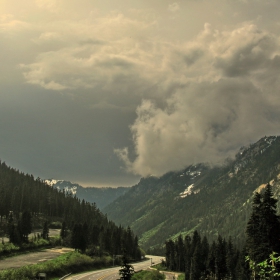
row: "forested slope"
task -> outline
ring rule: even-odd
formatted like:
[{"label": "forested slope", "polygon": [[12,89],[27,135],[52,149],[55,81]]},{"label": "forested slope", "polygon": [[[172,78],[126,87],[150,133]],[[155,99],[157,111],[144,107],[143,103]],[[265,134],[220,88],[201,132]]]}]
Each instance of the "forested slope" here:
[{"label": "forested slope", "polygon": [[[0,162],[0,233],[9,237],[11,242],[21,245],[29,242],[28,236],[33,228],[45,230],[51,222],[56,222],[62,226],[61,234],[62,242],[70,246],[83,252],[87,249],[91,255],[101,255],[105,253],[112,255],[119,255],[126,252],[127,256],[134,259],[138,259],[141,257],[138,245],[138,239],[130,229],[129,227],[125,228],[118,226],[107,218],[94,204],[81,200],[69,193],[51,187],[38,178],[36,179],[31,175],[25,174],[15,169],[8,166],[3,162]],[[48,238],[47,235],[42,238]]]},{"label": "forested slope", "polygon": [[[181,233],[184,235],[192,233],[196,228],[201,234],[206,236],[210,241],[216,239],[219,234],[226,238],[232,236],[233,242],[241,246],[244,242],[245,234],[244,230],[251,211],[250,201],[254,192],[260,185],[270,182],[273,186],[273,192],[278,194],[280,166],[280,137],[272,136],[263,138],[247,147],[242,147],[234,160],[229,160],[224,166],[214,167],[205,164],[193,165],[178,172],[170,172],[159,178],[154,177],[144,178],[136,185],[131,188],[126,194],[115,201],[104,209],[109,218],[124,225],[130,224],[135,232],[139,235],[141,243],[147,248],[163,244],[167,238],[174,237]],[[129,214],[126,209],[130,209]]]}]

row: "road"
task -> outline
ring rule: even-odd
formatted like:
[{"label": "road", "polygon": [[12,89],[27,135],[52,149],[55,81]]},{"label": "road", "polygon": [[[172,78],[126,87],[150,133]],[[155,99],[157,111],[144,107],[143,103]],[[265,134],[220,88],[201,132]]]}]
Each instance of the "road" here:
[{"label": "road", "polygon": [[[120,278],[119,273],[120,266],[112,268],[106,269],[90,272],[85,273],[67,277],[66,280],[115,280]],[[155,264],[160,263],[163,258],[164,257],[146,255],[148,256],[145,256],[150,259],[142,262],[132,264],[134,268],[135,271],[145,270],[149,268],[151,265],[151,261]]]}]

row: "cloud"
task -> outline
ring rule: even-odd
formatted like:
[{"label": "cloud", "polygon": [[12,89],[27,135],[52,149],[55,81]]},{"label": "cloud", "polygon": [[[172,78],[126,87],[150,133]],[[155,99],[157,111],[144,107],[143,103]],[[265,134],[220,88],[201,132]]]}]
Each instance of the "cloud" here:
[{"label": "cloud", "polygon": [[169,4],[168,9],[169,11],[173,12],[173,13],[178,11],[179,9],[180,11],[180,7],[178,3],[177,2],[173,2],[175,3]]},{"label": "cloud", "polygon": [[[171,1],[117,1],[27,0],[23,2],[11,0],[1,6],[0,31],[1,49],[4,56],[0,65],[2,93],[12,85],[15,92],[20,92],[22,97],[28,92],[33,92],[32,98],[26,98],[30,107],[41,108],[44,98],[49,100],[47,113],[61,110],[66,98],[73,100],[74,117],[71,123],[83,113],[100,111],[105,114],[85,116],[78,126],[66,135],[83,135],[82,139],[97,139],[95,135],[102,135],[94,145],[82,144],[78,147],[71,136],[77,155],[81,149],[80,160],[99,154],[94,168],[92,161],[87,158],[87,168],[92,169],[100,166],[99,162],[105,151],[112,157],[103,164],[104,175],[108,171],[106,163],[114,161],[111,170],[118,170],[119,159],[111,154],[114,149],[129,172],[142,175],[153,174],[159,175],[171,169],[178,169],[190,163],[202,161],[221,162],[224,157],[233,155],[237,148],[266,134],[277,134],[279,130],[279,94],[280,80],[278,75],[280,68],[278,13],[279,3],[275,0],[267,1],[224,1],[220,0],[175,2]],[[53,145],[57,148],[69,142],[60,130]],[[45,141],[37,151],[44,150],[49,141]],[[59,119],[69,119],[58,114],[55,123],[59,124]],[[53,106],[61,96],[63,100],[58,107]],[[85,136],[85,132],[93,132],[95,137]],[[39,111],[31,119],[38,120]],[[12,139],[22,139],[18,135]],[[75,109],[78,103],[82,108]],[[107,132],[99,133],[104,128]],[[47,151],[41,158],[46,158]],[[26,140],[27,147],[31,141]],[[85,125],[95,123],[89,127]]]},{"label": "cloud", "polygon": [[96,18],[74,23],[70,21],[60,21],[47,28],[43,27],[39,35],[31,40],[40,47],[48,49],[48,51],[39,52],[33,62],[20,64],[25,79],[27,83],[37,85],[47,89],[58,90],[67,90],[103,88],[106,91],[118,91],[120,87],[129,89],[136,84],[140,87],[153,69],[151,64],[153,63],[152,54],[146,50],[147,44],[141,40],[141,33],[146,32],[149,28],[153,28],[154,22],[128,18],[120,13],[112,13],[104,17]]},{"label": "cloud", "polygon": [[[279,128],[280,114],[278,108],[280,104],[279,97],[276,101],[279,89],[278,74],[274,67],[278,69],[280,48],[279,39],[251,24],[246,23],[242,27],[232,30],[220,32],[207,25],[194,41],[187,44],[183,48],[176,47],[168,63],[174,66],[170,72],[177,72],[181,85],[172,91],[164,106],[159,107],[152,100],[144,100],[137,110],[137,118],[131,127],[131,132],[133,137],[135,158],[131,158],[128,148],[120,149],[115,151],[119,157],[126,165],[128,171],[145,176],[151,174],[160,175],[168,171],[182,168],[186,165],[201,162],[221,163],[228,156],[233,156],[239,147],[266,134],[278,134]],[[177,78],[172,75],[173,83]]]}]

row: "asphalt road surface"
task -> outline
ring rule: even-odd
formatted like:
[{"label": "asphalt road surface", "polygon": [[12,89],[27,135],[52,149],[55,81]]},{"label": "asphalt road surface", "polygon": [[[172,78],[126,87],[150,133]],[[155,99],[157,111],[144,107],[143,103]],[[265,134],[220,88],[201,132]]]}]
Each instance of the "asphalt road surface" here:
[{"label": "asphalt road surface", "polygon": [[[115,280],[120,278],[119,272],[120,266],[112,268],[106,269],[90,272],[80,274],[72,276],[67,277],[66,280]],[[134,268],[135,271],[145,270],[149,268],[151,266],[151,262],[155,264],[160,263],[163,258],[164,257],[155,256],[151,256],[147,255],[146,257],[150,259],[142,262],[132,264]]]}]

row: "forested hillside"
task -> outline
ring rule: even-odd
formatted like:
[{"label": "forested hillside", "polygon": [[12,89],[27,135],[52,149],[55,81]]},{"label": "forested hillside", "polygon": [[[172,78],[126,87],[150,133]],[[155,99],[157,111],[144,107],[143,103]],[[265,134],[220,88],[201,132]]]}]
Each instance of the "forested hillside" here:
[{"label": "forested hillside", "polygon": [[220,235],[210,244],[205,236],[201,237],[198,231],[195,230],[192,236],[188,235],[183,239],[181,235],[175,241],[170,239],[165,242],[165,251],[166,261],[165,266],[170,270],[184,272],[186,280],[208,279],[206,280],[216,279],[220,280],[225,279],[239,280],[260,279],[279,279],[280,275],[279,267],[280,259],[279,255],[280,249],[280,217],[276,212],[277,199],[273,198],[272,187],[268,184],[260,190],[255,192],[252,204],[252,211],[248,222],[244,231],[246,231],[246,240],[245,245],[242,250],[238,249],[232,241],[231,236],[227,240]]},{"label": "forested hillside", "polygon": [[[141,243],[147,248],[163,244],[167,238],[176,238],[180,233],[184,236],[197,230],[210,241],[215,240],[219,234],[226,238],[232,236],[232,242],[241,248],[245,239],[245,227],[251,212],[250,200],[252,200],[253,192],[264,184],[271,182],[274,194],[279,195],[278,187],[280,183],[280,136],[263,137],[257,142],[246,147],[242,147],[234,160],[228,160],[223,166],[215,167],[204,164],[192,165],[178,172],[170,172],[159,178],[154,177],[144,178],[124,195],[104,209],[109,218],[124,225],[130,224],[135,232],[139,235]],[[129,214],[126,209],[130,209]]]},{"label": "forested hillside", "polygon": [[136,259],[140,259],[140,250],[138,246],[138,239],[130,229],[129,227],[125,228],[116,225],[111,221],[93,204],[81,200],[69,193],[55,189],[51,187],[38,178],[34,179],[32,175],[22,173],[15,169],[8,167],[4,162],[0,162],[0,233],[9,237],[10,241],[19,245],[29,242],[27,236],[31,233],[32,229],[41,229],[43,233],[43,238],[48,238],[47,232],[49,226],[52,222],[61,227],[61,235],[62,241],[76,249],[83,251],[90,248],[90,254],[96,254],[101,255],[106,252],[112,255],[119,255],[125,252],[131,258]]}]

